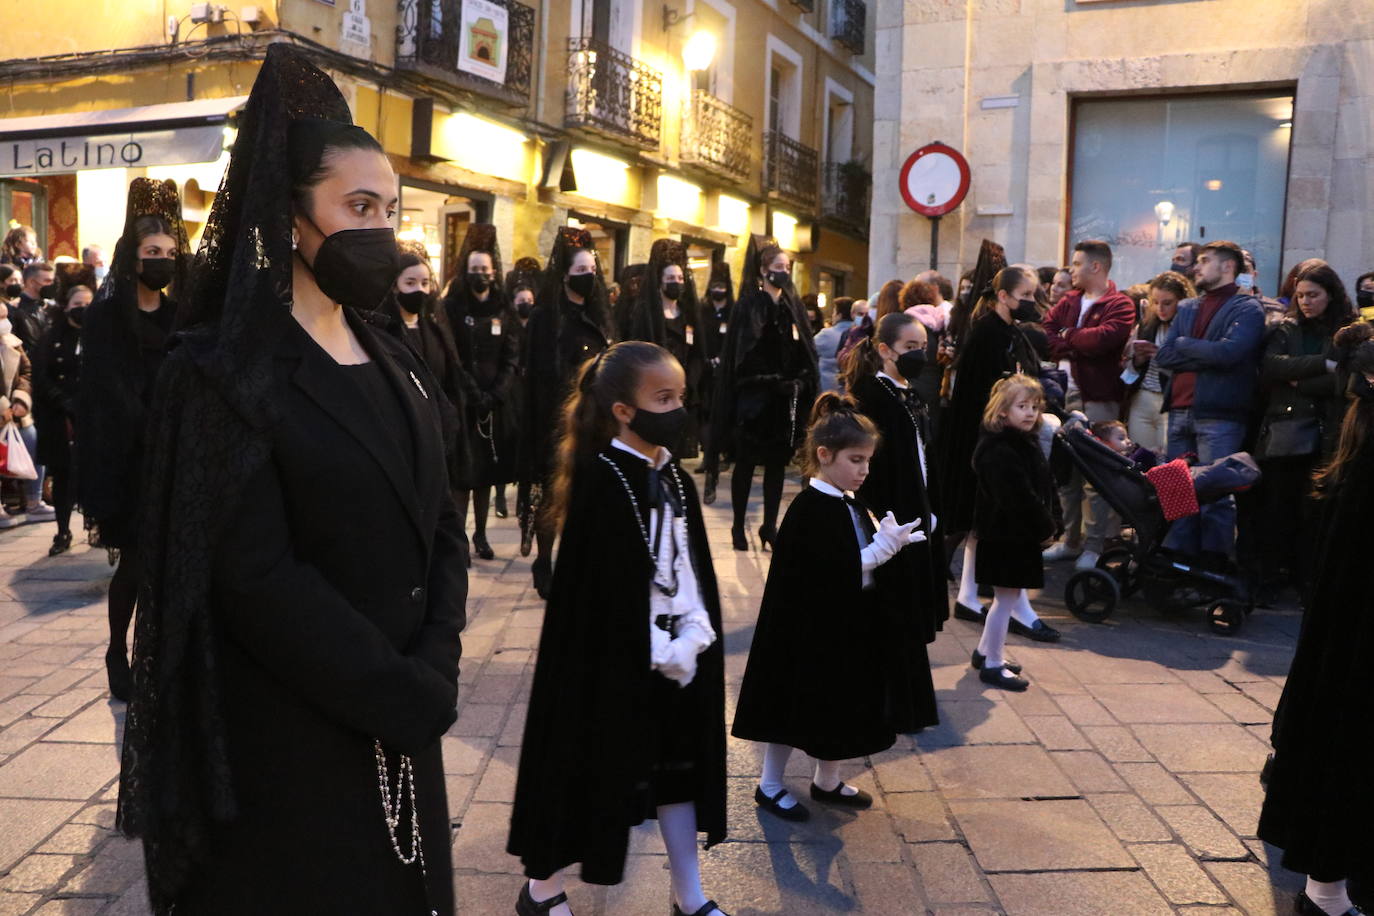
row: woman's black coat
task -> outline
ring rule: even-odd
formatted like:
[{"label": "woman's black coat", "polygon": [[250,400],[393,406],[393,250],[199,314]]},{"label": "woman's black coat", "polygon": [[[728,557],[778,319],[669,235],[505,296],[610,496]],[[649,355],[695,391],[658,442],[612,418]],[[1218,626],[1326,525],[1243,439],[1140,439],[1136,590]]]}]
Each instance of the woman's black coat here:
[{"label": "woman's black coat", "polygon": [[972,322],[958,353],[954,386],[949,406],[941,420],[940,438],[937,443],[939,478],[943,486],[944,528],[951,533],[966,532],[973,527],[974,502],[977,485],[969,459],[981,436],[983,412],[995,381],[1015,372],[1024,372],[1034,377],[1038,376],[1039,360],[1024,333],[1014,324],[1005,323],[995,312],[990,311]]},{"label": "woman's black coat", "polygon": [[976,572],[978,584],[1013,588],[1043,588],[1042,542],[1059,535],[1057,518],[1058,496],[1049,466],[1034,435],[1006,428],[998,432],[987,433],[974,450],[972,465],[978,481],[973,531],[977,534]]},{"label": "woman's black coat", "polygon": [[664,676],[649,668],[649,601],[653,566],[640,525],[648,527],[648,474],[645,462],[616,448],[604,450],[634,489],[641,513],[638,517],[619,477],[599,456],[586,457],[577,464],[544,621],[519,766],[507,851],[521,858],[529,876],[543,878],[573,863],[581,863],[581,878],[595,884],[618,884],[622,879],[630,828],[651,815],[650,779],[660,728],[688,729],[698,750],[697,821],[710,846],[724,839],[726,828],[723,633],[716,581],[694,483],[675,461],[669,463],[686,493],[689,537],[702,598],[719,639],[698,657],[698,671],[686,690],[695,692],[696,721],[661,721],[651,700]]},{"label": "woman's black coat", "polygon": [[560,433],[560,411],[580,367],[586,360],[593,359],[611,343],[605,333],[583,308],[572,303],[561,292],[555,304],[540,301],[534,308],[524,333],[525,413],[520,446],[520,481],[531,483],[544,483],[552,471],[555,452]]},{"label": "woman's black coat", "polygon": [[463,419],[471,441],[473,465],[470,478],[474,489],[503,485],[515,479],[519,416],[519,319],[500,290],[493,288],[485,301],[479,300],[468,291],[454,289],[444,301],[445,314],[460,360],[473,381],[474,395],[466,406]]},{"label": "woman's black coat", "polygon": [[[925,643],[932,643],[949,615],[947,579],[942,546],[944,528],[938,503],[939,485],[934,473],[934,460],[924,405],[908,405],[897,386],[874,375],[857,382],[851,393],[864,413],[876,424],[883,438],[871,461],[868,476],[857,494],[880,517],[890,510],[901,523],[923,518],[921,530],[927,535],[927,541],[906,547],[894,561],[910,564],[916,589],[911,595],[911,612]],[[924,476],[918,454],[917,435],[925,448]],[[938,519],[932,531],[931,517]]]},{"label": "woman's black coat", "polygon": [[[464,547],[446,477],[437,385],[409,349],[350,315],[352,329],[389,381],[412,441],[407,448],[384,437],[345,372],[293,321],[275,355],[273,368],[281,419],[272,429],[272,459],[256,474],[218,544],[210,597],[227,748],[238,809],[237,818],[211,832],[211,857],[192,876],[177,911],[223,914],[305,912],[413,915],[453,912],[449,820],[439,739],[454,720],[467,584]],[[402,866],[392,849],[383,819],[373,739],[385,745],[394,780],[397,752],[412,754],[428,881],[428,902],[416,866]]]},{"label": "woman's black coat", "polygon": [[939,723],[925,640],[912,621],[910,597],[915,588],[910,565],[893,560],[874,570],[874,589],[863,590],[859,542],[846,501],[808,486],[790,503],[778,533],[731,732],[744,740],[786,744],[824,761],[852,759],[883,751],[895,743],[896,735]]},{"label": "woman's black coat", "polygon": [[1326,363],[1337,358],[1332,332],[1324,322],[1285,318],[1269,331],[1261,363],[1261,382],[1267,386],[1266,407],[1255,455],[1261,459],[1268,458],[1269,428],[1272,423],[1283,420],[1315,418],[1319,422],[1320,436],[1318,450],[1310,455],[1310,464],[1329,459],[1336,449],[1346,403],[1343,373],[1328,370]]},{"label": "woman's black coat", "polygon": [[1368,827],[1374,820],[1374,773],[1368,763],[1374,754],[1374,693],[1370,690],[1366,671],[1374,643],[1374,594],[1369,587],[1369,555],[1360,545],[1368,542],[1369,520],[1374,517],[1374,439],[1366,439],[1348,468],[1343,484],[1320,500],[1316,562],[1302,629],[1276,715],[1271,739],[1275,752],[1257,836],[1284,850],[1282,866],[1297,873],[1374,880],[1374,838]]},{"label": "woman's black coat", "polygon": [[51,471],[64,472],[72,470],[72,432],[75,428],[81,371],[80,345],[82,330],[72,326],[65,316],[60,314],[41,340],[33,361],[34,401],[34,417],[37,434],[38,461]]}]

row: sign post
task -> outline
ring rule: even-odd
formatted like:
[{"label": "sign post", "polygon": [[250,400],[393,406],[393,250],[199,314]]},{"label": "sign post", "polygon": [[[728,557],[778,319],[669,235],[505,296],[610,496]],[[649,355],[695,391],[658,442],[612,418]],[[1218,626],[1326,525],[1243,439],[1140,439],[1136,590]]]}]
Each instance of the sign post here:
[{"label": "sign post", "polygon": [[937,141],[922,147],[909,156],[900,171],[899,188],[902,197],[911,209],[931,220],[930,268],[935,270],[938,265],[938,248],[939,226],[941,217],[957,208],[964,200],[970,187],[971,175],[967,160],[955,149]]}]

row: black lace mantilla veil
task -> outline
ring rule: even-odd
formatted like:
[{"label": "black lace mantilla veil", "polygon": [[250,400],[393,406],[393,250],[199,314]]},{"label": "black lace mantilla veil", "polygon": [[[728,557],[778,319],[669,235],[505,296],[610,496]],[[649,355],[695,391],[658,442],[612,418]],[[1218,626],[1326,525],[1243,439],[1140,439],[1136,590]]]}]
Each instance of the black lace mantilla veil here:
[{"label": "black lace mantilla veil", "polygon": [[[610,342],[615,339],[608,312],[608,300],[602,264],[591,234],[585,229],[563,226],[559,228],[536,295],[536,304],[547,307],[554,318],[552,341],[560,340],[563,317],[562,303],[564,279],[578,250],[589,250],[597,262],[593,273],[596,279],[592,294],[585,299],[584,309],[587,317]],[[575,368],[559,364],[560,377],[567,377]]]},{"label": "black lace mantilla veil", "polygon": [[291,45],[272,44],[242,115],[228,170],[219,188],[196,260],[192,295],[182,308],[184,330],[178,333],[159,377],[146,449],[141,543],[144,564],[133,652],[134,691],[126,721],[117,821],[120,831],[143,840],[151,903],[156,914],[169,914],[197,864],[207,858],[211,825],[233,819],[236,809],[221,711],[209,597],[215,544],[252,475],[270,458],[269,429],[274,420],[270,371],[273,349],[290,322],[292,260],[287,128],[297,118],[352,123],[347,104],[330,78]]},{"label": "black lace mantilla veil", "polygon": [[663,345],[667,336],[660,289],[663,270],[674,263],[683,270],[683,289],[678,304],[689,325],[698,327],[698,300],[694,279],[689,267],[687,251],[683,243],[675,239],[663,238],[654,241],[639,287],[636,306],[632,314],[629,338],[654,342]]},{"label": "black lace mantilla veil", "polygon": [[448,292],[449,296],[457,297],[467,292],[467,268],[469,256],[475,252],[483,252],[489,254],[493,263],[493,285],[490,291],[500,297],[503,303],[509,300],[509,294],[505,288],[503,267],[497,235],[496,226],[489,224],[477,223],[469,226],[455,264],[453,279]]}]

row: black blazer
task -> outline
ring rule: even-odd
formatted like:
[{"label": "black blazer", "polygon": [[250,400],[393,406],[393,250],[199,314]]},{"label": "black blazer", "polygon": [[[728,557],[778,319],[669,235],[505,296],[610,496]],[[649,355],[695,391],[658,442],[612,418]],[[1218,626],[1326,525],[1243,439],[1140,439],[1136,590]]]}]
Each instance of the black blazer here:
[{"label": "black blazer", "polygon": [[[439,411],[440,387],[409,349],[347,313],[355,335],[383,370],[395,394],[414,457],[383,436],[337,364],[293,321],[277,350],[273,365],[281,420],[272,426],[272,458],[250,482],[218,545],[211,594],[228,752],[240,814],[214,833],[212,858],[193,878],[183,908],[196,913],[288,912],[451,913],[450,832],[439,738],[456,718],[457,679],[467,587],[465,548],[447,482]],[[382,814],[373,739],[395,752],[412,754],[428,879],[428,902],[416,868],[401,866],[391,847]]]}]

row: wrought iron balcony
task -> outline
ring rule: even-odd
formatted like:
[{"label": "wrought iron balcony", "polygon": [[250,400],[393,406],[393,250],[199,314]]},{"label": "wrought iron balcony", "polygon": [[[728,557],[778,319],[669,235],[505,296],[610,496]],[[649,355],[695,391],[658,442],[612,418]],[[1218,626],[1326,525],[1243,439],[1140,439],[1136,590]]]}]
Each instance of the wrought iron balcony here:
[{"label": "wrought iron balcony", "polygon": [[513,0],[489,0],[507,11],[508,27],[504,37],[494,28],[476,52],[479,60],[500,60],[499,41],[506,40],[504,80],[500,82],[459,68],[463,0],[399,0],[396,67],[414,71],[516,106],[526,106],[529,100],[535,45],[535,9]]},{"label": "wrought iron balcony", "polygon": [[681,156],[683,162],[695,164],[725,177],[741,182],[746,181],[750,175],[753,144],[753,121],[748,114],[701,90],[694,90],[688,104],[688,111],[684,121],[684,133]]},{"label": "wrought iron balcony", "polygon": [[871,176],[865,168],[856,162],[832,163],[825,164],[822,200],[822,215],[866,236],[869,223],[869,207],[871,184]]},{"label": "wrought iron balcony", "polygon": [[766,133],[764,138],[765,154],[763,174],[764,189],[808,212],[814,212],[817,202],[818,156],[815,150],[779,132],[771,131]]},{"label": "wrought iron balcony", "polygon": [[865,46],[866,0],[831,0],[830,15],[829,37],[856,55],[863,55]]},{"label": "wrought iron balcony", "polygon": [[569,45],[565,124],[568,128],[583,128],[646,149],[657,149],[660,142],[662,115],[662,77],[660,73],[610,46],[589,38],[570,39]]}]

